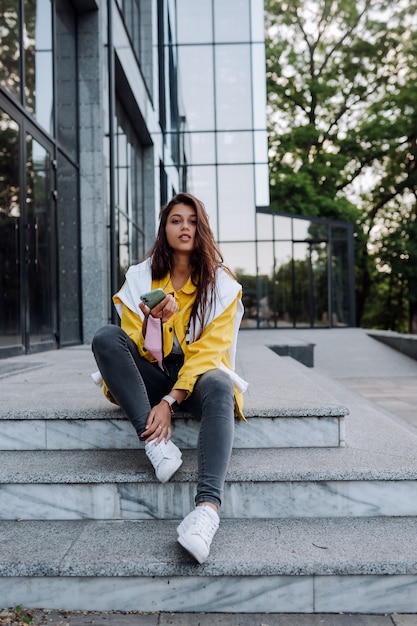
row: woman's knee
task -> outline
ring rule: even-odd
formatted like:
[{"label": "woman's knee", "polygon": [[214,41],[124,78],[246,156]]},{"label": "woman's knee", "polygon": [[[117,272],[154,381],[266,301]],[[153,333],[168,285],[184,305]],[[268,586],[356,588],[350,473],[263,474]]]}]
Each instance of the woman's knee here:
[{"label": "woman's knee", "polygon": [[201,376],[199,381],[202,389],[212,394],[216,394],[216,398],[220,395],[234,397],[234,388],[233,383],[229,375],[223,371],[218,369],[214,369],[208,371]]},{"label": "woman's knee", "polygon": [[96,332],[92,341],[92,349],[94,353],[114,347],[125,335],[124,331],[118,326],[110,324],[101,328]]}]

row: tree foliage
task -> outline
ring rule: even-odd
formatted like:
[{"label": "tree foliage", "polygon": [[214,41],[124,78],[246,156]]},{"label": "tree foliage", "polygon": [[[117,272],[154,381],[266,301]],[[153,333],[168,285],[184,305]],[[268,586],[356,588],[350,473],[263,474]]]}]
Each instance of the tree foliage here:
[{"label": "tree foliage", "polygon": [[[268,107],[270,146],[271,206],[278,211],[340,219],[356,223],[357,247],[356,260],[358,319],[372,325],[382,325],[387,305],[395,292],[403,307],[394,320],[384,322],[388,327],[404,329],[404,307],[411,303],[410,316],[417,296],[413,289],[417,279],[415,220],[417,200],[417,97],[417,0],[401,0],[395,3],[378,0],[266,0]],[[407,242],[407,252],[394,256],[395,249]],[[372,286],[380,283],[384,285],[376,295]]]}]

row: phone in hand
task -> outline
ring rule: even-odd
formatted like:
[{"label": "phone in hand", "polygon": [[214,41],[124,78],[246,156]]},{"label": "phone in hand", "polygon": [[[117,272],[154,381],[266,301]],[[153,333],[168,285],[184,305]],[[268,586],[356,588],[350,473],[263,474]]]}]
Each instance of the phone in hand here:
[{"label": "phone in hand", "polygon": [[163,289],[158,288],[140,296],[141,300],[151,309],[158,305],[167,295]]}]

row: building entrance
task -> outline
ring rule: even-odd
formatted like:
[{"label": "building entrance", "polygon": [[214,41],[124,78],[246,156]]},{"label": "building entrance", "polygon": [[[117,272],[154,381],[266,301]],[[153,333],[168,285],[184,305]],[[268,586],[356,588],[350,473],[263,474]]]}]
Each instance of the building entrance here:
[{"label": "building entrance", "polygon": [[34,352],[56,347],[56,316],[55,203],[53,179],[54,175],[51,148],[23,117],[15,119],[5,109],[0,108],[0,281],[0,356]]}]

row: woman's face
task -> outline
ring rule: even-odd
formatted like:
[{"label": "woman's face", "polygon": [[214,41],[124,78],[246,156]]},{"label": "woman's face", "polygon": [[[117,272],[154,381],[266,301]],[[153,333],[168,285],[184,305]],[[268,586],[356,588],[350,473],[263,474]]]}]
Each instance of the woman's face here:
[{"label": "woman's face", "polygon": [[165,230],[168,243],[172,247],[174,251],[189,252],[193,251],[195,243],[195,237],[197,225],[197,214],[193,207],[183,204],[177,204],[171,209],[166,223]]}]

